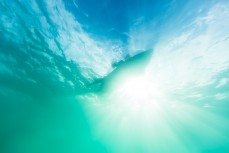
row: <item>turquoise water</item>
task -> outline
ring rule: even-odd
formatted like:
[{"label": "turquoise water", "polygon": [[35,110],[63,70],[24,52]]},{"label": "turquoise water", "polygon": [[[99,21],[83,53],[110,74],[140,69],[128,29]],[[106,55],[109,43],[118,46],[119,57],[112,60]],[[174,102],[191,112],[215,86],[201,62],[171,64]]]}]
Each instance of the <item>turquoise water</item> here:
[{"label": "turquoise water", "polygon": [[0,144],[0,152],[5,153],[229,153],[229,25],[229,3],[225,1],[194,1],[190,2],[176,1],[102,1],[98,4],[94,1],[64,1],[0,0]]}]

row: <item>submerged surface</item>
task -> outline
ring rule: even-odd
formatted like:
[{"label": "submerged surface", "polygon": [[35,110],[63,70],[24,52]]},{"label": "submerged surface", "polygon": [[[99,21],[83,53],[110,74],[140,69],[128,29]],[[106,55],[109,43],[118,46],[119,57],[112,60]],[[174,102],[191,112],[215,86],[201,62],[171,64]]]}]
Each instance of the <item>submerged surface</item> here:
[{"label": "submerged surface", "polygon": [[229,4],[227,0],[215,1],[176,1],[104,0],[100,2],[93,0],[52,0],[48,1],[18,0],[0,0],[0,148],[0,152],[9,153],[120,153],[229,153],[229,147]]}]

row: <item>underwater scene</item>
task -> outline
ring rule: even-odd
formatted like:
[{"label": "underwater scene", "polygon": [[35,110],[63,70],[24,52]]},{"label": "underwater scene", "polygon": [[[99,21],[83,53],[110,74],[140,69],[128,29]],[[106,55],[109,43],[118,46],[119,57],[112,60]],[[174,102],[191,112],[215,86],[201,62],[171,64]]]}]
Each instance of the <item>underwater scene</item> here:
[{"label": "underwater scene", "polygon": [[0,153],[229,153],[229,0],[224,0],[84,0],[0,0]]}]

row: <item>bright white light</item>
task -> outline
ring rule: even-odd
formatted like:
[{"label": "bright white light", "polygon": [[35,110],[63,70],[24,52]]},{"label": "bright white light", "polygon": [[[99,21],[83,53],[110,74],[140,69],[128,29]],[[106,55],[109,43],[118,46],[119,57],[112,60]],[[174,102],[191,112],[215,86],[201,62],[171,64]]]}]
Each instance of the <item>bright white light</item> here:
[{"label": "bright white light", "polygon": [[119,81],[119,86],[114,89],[114,94],[113,92],[112,96],[116,95],[115,97],[120,100],[121,98],[126,104],[126,102],[133,106],[133,105],[137,104],[138,105],[144,105],[148,103],[156,102],[156,97],[157,97],[161,94],[158,87],[158,82],[152,79],[151,77],[151,79],[145,74],[141,74],[143,75],[132,76]]}]

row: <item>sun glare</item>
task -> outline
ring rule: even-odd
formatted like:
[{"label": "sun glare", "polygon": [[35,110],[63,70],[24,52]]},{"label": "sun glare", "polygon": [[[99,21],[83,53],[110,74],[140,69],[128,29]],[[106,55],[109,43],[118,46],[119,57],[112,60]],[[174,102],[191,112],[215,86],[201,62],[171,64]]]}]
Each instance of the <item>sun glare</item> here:
[{"label": "sun glare", "polygon": [[135,103],[142,104],[155,102],[155,98],[160,95],[160,93],[157,82],[151,79],[144,74],[140,75],[128,77],[128,79],[120,80],[120,86],[115,89],[114,91],[115,95],[116,93],[118,98],[119,97],[126,101],[130,101],[133,105]]}]

